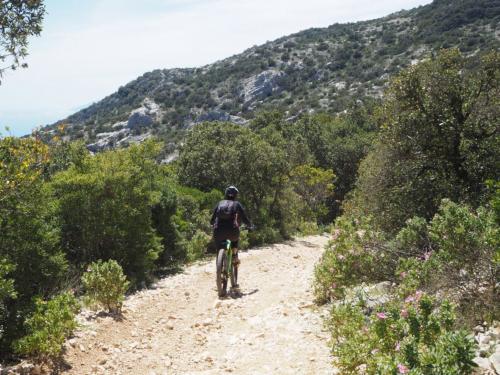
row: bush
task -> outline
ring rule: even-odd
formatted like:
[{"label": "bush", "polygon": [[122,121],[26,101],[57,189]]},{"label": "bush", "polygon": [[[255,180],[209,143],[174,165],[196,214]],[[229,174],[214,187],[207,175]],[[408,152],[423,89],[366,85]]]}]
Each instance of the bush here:
[{"label": "bush", "polygon": [[26,319],[25,324],[28,334],[15,343],[15,350],[20,354],[28,356],[34,360],[40,362],[54,362],[58,360],[62,353],[64,342],[72,333],[77,326],[75,315],[79,311],[79,306],[74,296],[69,293],[63,293],[47,301],[38,298],[35,303],[35,309],[33,315]]},{"label": "bush", "polygon": [[404,70],[394,78],[386,94],[378,116],[381,130],[378,140],[360,167],[356,190],[353,200],[359,214],[371,214],[382,229],[393,234],[397,232],[410,217],[417,216],[430,220],[437,211],[442,199],[446,198],[479,207],[486,193],[485,180],[497,178],[498,172],[500,138],[493,136],[497,130],[497,103],[488,99],[498,96],[500,88],[500,53],[492,52],[481,57],[466,58],[456,50],[445,50],[433,58]]},{"label": "bush", "polygon": [[[8,137],[0,139],[0,266],[0,289],[6,289],[7,293],[2,293],[0,304],[0,352],[7,353],[11,350],[12,342],[26,334],[23,327],[24,317],[33,311],[33,296],[47,297],[58,289],[67,269],[65,256],[60,247],[60,235],[58,218],[55,209],[55,203],[44,181],[44,172],[48,165],[48,147],[38,140],[26,138],[20,139]],[[17,298],[12,300],[10,292],[16,293]]]},{"label": "bush", "polygon": [[347,305],[338,305],[333,307],[328,325],[332,336],[332,350],[335,365],[345,374],[357,374],[361,373],[376,374],[471,374],[476,365],[473,361],[475,354],[475,342],[463,332],[452,330],[455,319],[453,306],[447,300],[439,303],[420,291],[403,300],[392,303],[366,317],[359,306]]},{"label": "bush", "polygon": [[[156,144],[147,142],[137,146],[132,146],[128,149],[102,153],[94,156],[89,156],[79,165],[75,165],[55,176],[51,184],[57,199],[62,223],[62,243],[70,261],[79,269],[85,269],[88,264],[101,259],[105,260],[114,259],[118,260],[129,278],[135,284],[148,279],[154,269],[154,263],[163,250],[161,239],[153,226],[152,208],[160,201],[162,196],[161,173],[155,161],[159,148]],[[173,213],[166,208],[160,219],[167,220],[166,215]]]},{"label": "bush", "polygon": [[193,261],[199,259],[203,257],[212,239],[211,236],[200,230],[197,230],[192,239],[188,242],[187,247],[187,261]]},{"label": "bush", "polygon": [[499,298],[496,283],[500,269],[495,260],[500,238],[493,210],[483,208],[473,211],[470,207],[443,200],[438,212],[430,222],[418,217],[408,220],[406,224],[392,240],[387,240],[383,234],[375,230],[369,217],[359,221],[344,216],[338,219],[333,231],[333,239],[329,244],[315,270],[315,282],[314,286],[316,299],[320,302],[344,297],[346,289],[363,282],[374,282],[388,280],[399,284],[399,291],[401,295],[412,293],[419,289],[432,293],[440,292],[459,306],[462,320],[468,323],[481,319],[492,320],[499,316],[500,312],[498,306],[495,302]]},{"label": "bush", "polygon": [[405,258],[401,256],[397,274],[401,277],[401,289],[408,293],[420,288],[430,292],[439,292],[446,295],[458,304],[461,314],[461,319],[469,323],[479,320],[490,320],[498,318],[500,313],[497,301],[499,297],[496,285],[500,268],[495,258],[499,243],[499,231],[494,212],[482,207],[475,211],[466,205],[457,204],[444,199],[438,211],[429,224],[419,217],[409,221],[406,227],[401,230],[397,237],[400,247],[420,249],[421,251],[405,252]]},{"label": "bush", "polygon": [[329,300],[343,298],[347,288],[351,287],[363,282],[378,281],[385,280],[387,275],[393,275],[393,270],[390,266],[391,259],[384,257],[384,252],[380,250],[384,244],[382,234],[373,229],[369,218],[365,218],[362,222],[346,217],[340,217],[336,222],[333,232],[333,239],[329,242],[321,259],[315,269],[314,294],[318,302],[323,303]]},{"label": "bush", "polygon": [[308,221],[301,221],[299,224],[298,231],[300,235],[315,235],[320,233],[320,229],[317,223],[318,222]]},{"label": "bush", "polygon": [[86,299],[91,304],[99,304],[111,313],[119,313],[124,299],[124,295],[129,286],[129,282],[127,281],[122,268],[115,260],[111,260],[104,262],[100,260],[89,266],[88,270],[82,277],[82,282],[86,292]]}]

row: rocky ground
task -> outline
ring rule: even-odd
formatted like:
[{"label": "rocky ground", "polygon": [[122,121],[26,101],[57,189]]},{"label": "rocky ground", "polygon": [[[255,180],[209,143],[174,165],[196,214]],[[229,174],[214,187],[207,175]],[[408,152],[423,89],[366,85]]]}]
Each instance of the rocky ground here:
[{"label": "rocky ground", "polygon": [[287,243],[254,249],[241,254],[242,262],[240,280],[242,295],[220,300],[216,297],[214,260],[204,261],[187,268],[183,273],[163,279],[151,289],[140,292],[128,298],[124,304],[123,318],[119,320],[87,313],[80,316],[84,324],[76,336],[68,342],[66,356],[67,368],[64,373],[71,374],[218,374],[224,373],[247,374],[332,374],[331,360],[327,346],[328,334],[323,329],[322,318],[327,312],[312,303],[311,283],[314,265],[321,255],[328,236],[311,236]]},{"label": "rocky ground", "polygon": [[475,340],[478,345],[478,350],[476,354],[476,358],[474,360],[478,365],[479,367],[476,372],[477,374],[492,375],[500,374],[500,322],[496,322],[490,326],[485,325],[479,325],[474,328],[475,336]]}]

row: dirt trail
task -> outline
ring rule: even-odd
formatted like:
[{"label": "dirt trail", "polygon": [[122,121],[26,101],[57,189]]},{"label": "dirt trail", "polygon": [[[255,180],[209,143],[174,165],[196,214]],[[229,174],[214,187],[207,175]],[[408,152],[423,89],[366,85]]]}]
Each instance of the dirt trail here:
[{"label": "dirt trail", "polygon": [[215,264],[213,260],[199,263],[187,268],[184,273],[163,279],[154,288],[137,293],[125,301],[123,321],[116,321],[109,317],[88,318],[75,339],[70,340],[65,358],[70,367],[66,374],[218,374],[225,373],[246,374],[332,374],[331,360],[326,343],[328,336],[322,329],[322,315],[326,313],[312,304],[311,282],[314,267],[328,238],[324,236],[309,236],[292,242],[255,249],[241,253],[240,281],[242,297],[220,300],[216,297],[215,280]]}]

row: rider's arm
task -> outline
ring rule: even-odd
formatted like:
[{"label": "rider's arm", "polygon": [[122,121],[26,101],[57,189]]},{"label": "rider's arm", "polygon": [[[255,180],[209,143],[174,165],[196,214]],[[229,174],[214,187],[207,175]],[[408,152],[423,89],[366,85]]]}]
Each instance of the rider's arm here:
[{"label": "rider's arm", "polygon": [[253,226],[247,215],[243,206],[239,201],[238,203],[238,208],[237,208],[243,222],[243,223],[249,227]]},{"label": "rider's arm", "polygon": [[217,211],[218,205],[214,208],[213,212],[210,222],[211,225],[214,225],[215,223]]}]

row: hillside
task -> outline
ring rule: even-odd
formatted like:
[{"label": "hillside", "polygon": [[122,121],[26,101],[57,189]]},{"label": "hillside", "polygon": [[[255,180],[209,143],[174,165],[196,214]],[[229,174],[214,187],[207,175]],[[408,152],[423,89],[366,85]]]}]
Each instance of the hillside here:
[{"label": "hillside", "polygon": [[276,109],[287,112],[290,117],[304,112],[325,111],[332,113],[343,111],[352,99],[377,98],[381,96],[385,84],[392,74],[441,48],[457,47],[468,54],[500,46],[500,0],[435,0],[432,4],[397,13],[375,20],[346,24],[334,24],[329,27],[309,29],[247,50],[242,53],[203,67],[191,69],[160,69],[152,71],[121,87],[116,92],[100,101],[44,129],[44,133],[51,135],[62,122],[67,125],[65,132],[72,139],[84,139],[94,151],[138,141],[153,135],[159,136],[175,146],[183,130],[199,122],[215,120],[245,123],[257,110]]}]

